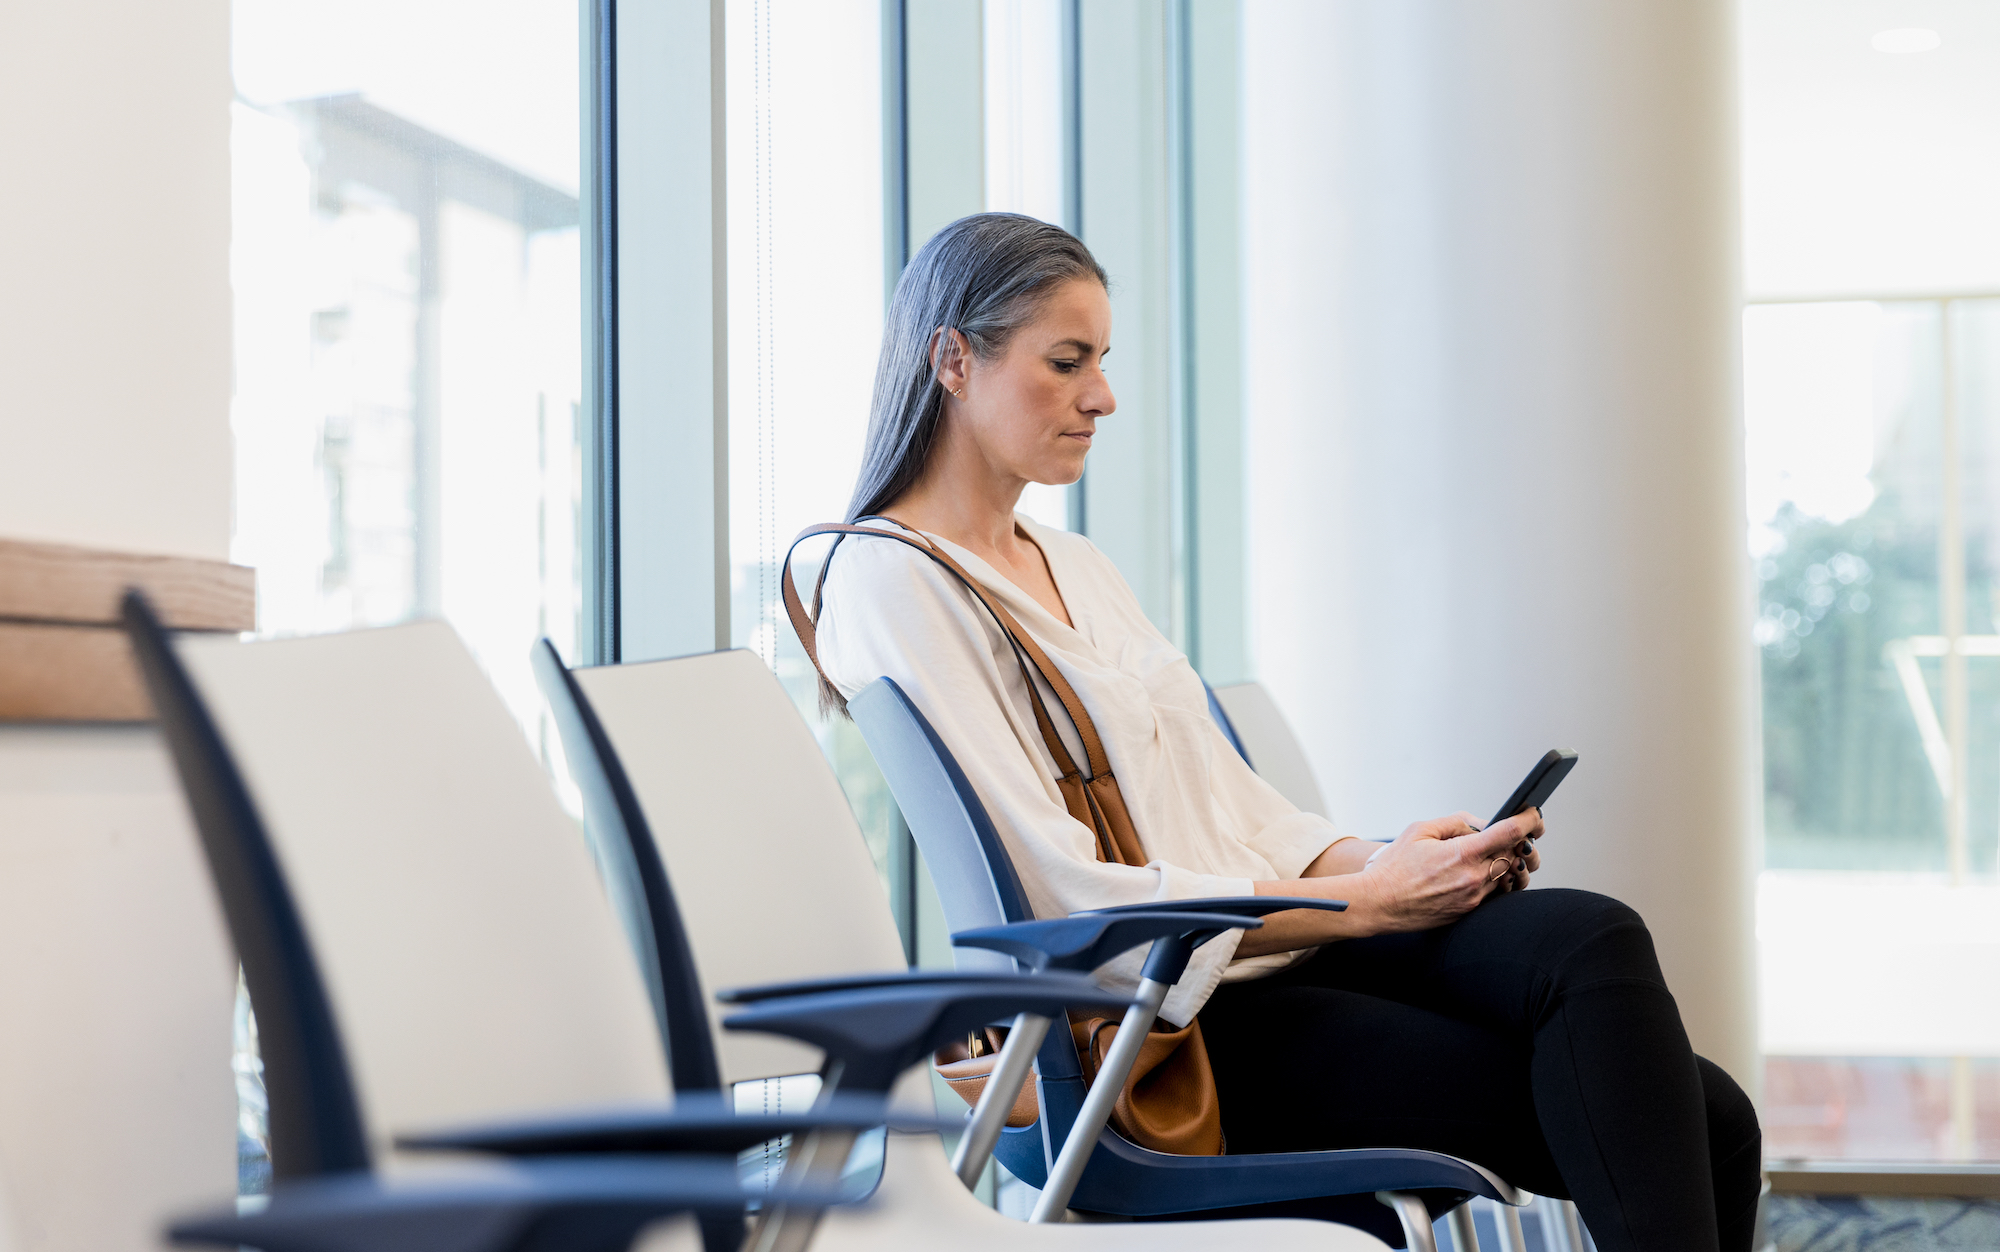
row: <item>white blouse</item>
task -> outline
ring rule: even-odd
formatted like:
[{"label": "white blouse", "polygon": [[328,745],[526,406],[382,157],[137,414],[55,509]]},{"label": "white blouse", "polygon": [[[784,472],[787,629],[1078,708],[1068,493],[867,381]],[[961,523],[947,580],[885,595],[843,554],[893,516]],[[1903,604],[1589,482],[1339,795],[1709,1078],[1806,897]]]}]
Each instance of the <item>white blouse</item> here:
[{"label": "white blouse", "polygon": [[[1037,728],[1023,678],[1004,636],[985,609],[940,564],[902,543],[848,536],[832,559],[818,631],[819,657],[830,680],[848,698],[884,674],[898,683],[956,756],[1004,840],[1037,917],[1155,900],[1253,895],[1254,881],[1295,878],[1339,837],[1327,819],[1297,810],[1251,770],[1211,720],[1203,684],[1184,656],[1155,628],[1112,563],[1088,539],[1018,518],[1041,547],[1075,628],[1063,623],[981,558],[937,535],[929,535],[1006,606],[1070,681],[1094,722],[1150,863],[1142,868],[1099,862],[1092,830],[1069,816],[1057,787],[1054,761]],[[1242,932],[1234,930],[1200,947],[1160,1014],[1178,1026],[1192,1020],[1219,982],[1266,976],[1307,954],[1298,952],[1231,960]],[[1119,991],[1137,988],[1143,947],[1098,972],[1098,981]],[[1055,698],[1038,679],[1053,720],[1079,762],[1084,752]]]}]

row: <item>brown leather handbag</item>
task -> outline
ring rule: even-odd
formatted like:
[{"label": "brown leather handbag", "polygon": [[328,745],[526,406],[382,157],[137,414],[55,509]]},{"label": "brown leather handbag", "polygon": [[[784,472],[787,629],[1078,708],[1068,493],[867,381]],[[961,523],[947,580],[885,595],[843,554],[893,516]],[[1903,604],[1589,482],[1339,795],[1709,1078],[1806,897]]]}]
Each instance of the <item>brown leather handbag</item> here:
[{"label": "brown leather handbag", "polygon": [[[1027,690],[1039,730],[1057,766],[1057,786],[1070,815],[1093,831],[1099,861],[1140,867],[1149,863],[1095,727],[1071,685],[1020,623],[952,557],[918,533],[831,523],[807,527],[791,545],[820,534],[855,535],[890,539],[912,547],[943,566],[983,604],[1009,640]],[[1154,1151],[1180,1155],[1218,1155],[1224,1150],[1219,1103],[1198,1020],[1178,1029],[1156,1020],[1112,1113],[1111,1122],[1127,1139]],[[986,1037],[938,1054],[938,1071],[968,1103],[975,1103],[994,1065],[1002,1032],[989,1030]],[[817,655],[816,626],[831,551],[821,567],[809,615],[792,581],[788,549],[781,582],[786,611],[810,660],[824,680]],[[1114,1018],[1072,1018],[1071,1028],[1087,1082],[1092,1081],[1120,1025]],[[1088,774],[1080,769],[1056,729],[1034,678],[1038,673],[1056,695],[1084,747]],[[1038,1115],[1034,1085],[1026,1083],[1008,1118],[1008,1125],[1030,1125]]]}]

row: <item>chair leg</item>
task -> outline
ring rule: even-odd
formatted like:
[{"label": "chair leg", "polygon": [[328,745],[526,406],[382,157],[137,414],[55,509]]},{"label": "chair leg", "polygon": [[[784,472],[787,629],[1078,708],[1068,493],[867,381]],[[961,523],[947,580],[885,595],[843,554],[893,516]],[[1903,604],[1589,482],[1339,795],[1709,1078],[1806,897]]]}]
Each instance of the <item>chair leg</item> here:
[{"label": "chair leg", "polygon": [[1569,1215],[1564,1212],[1565,1203],[1552,1197],[1544,1195],[1536,1198],[1535,1204],[1539,1215],[1544,1247],[1550,1252],[1584,1252],[1570,1236]]},{"label": "chair leg", "polygon": [[1494,1212],[1499,1252],[1528,1252],[1519,1210],[1513,1206],[1496,1201],[1488,1201]]},{"label": "chair leg", "polygon": [[1573,1252],[1588,1252],[1590,1246],[1585,1237],[1579,1212],[1572,1201],[1562,1201],[1560,1205],[1563,1221],[1565,1238]]},{"label": "chair leg", "polygon": [[1447,1218],[1455,1252],[1478,1252],[1479,1242],[1473,1214],[1473,1204],[1469,1201],[1451,1211]]},{"label": "chair leg", "polygon": [[1379,1191],[1375,1193],[1378,1201],[1396,1213],[1404,1229],[1408,1252],[1438,1252],[1428,1211],[1420,1197],[1405,1193]]}]

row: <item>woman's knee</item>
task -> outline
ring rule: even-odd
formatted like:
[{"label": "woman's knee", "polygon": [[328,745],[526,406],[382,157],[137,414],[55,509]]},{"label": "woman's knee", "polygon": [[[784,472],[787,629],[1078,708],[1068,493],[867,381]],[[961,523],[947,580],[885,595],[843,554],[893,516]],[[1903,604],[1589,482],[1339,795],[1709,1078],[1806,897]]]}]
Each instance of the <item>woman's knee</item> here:
[{"label": "woman's knee", "polygon": [[1724,1069],[1698,1054],[1695,1059],[1702,1083],[1712,1158],[1720,1163],[1736,1156],[1749,1155],[1752,1165],[1758,1164],[1758,1154],[1750,1151],[1761,1144],[1761,1130],[1755,1106],[1745,1091]]},{"label": "woman's knee", "polygon": [[1614,897],[1577,889],[1554,888],[1529,891],[1524,897],[1543,896],[1544,924],[1541,938],[1547,959],[1561,970],[1565,983],[1634,979],[1664,984],[1650,932],[1639,912]]}]

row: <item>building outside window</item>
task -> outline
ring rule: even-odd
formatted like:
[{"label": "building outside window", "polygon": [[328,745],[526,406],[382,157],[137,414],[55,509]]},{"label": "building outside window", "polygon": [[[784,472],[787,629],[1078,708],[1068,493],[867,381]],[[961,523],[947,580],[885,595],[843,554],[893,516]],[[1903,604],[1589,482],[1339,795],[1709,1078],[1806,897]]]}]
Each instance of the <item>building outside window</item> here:
[{"label": "building outside window", "polygon": [[418,616],[445,616],[465,637],[526,727],[535,728],[537,702],[526,664],[528,645],[545,633],[573,656],[579,601],[576,516],[580,379],[577,34],[575,6],[538,0],[495,7],[442,0],[394,5],[239,3],[235,13],[234,234],[232,265],[236,304],[236,559],[259,568],[259,631],[290,634],[389,624]]}]

